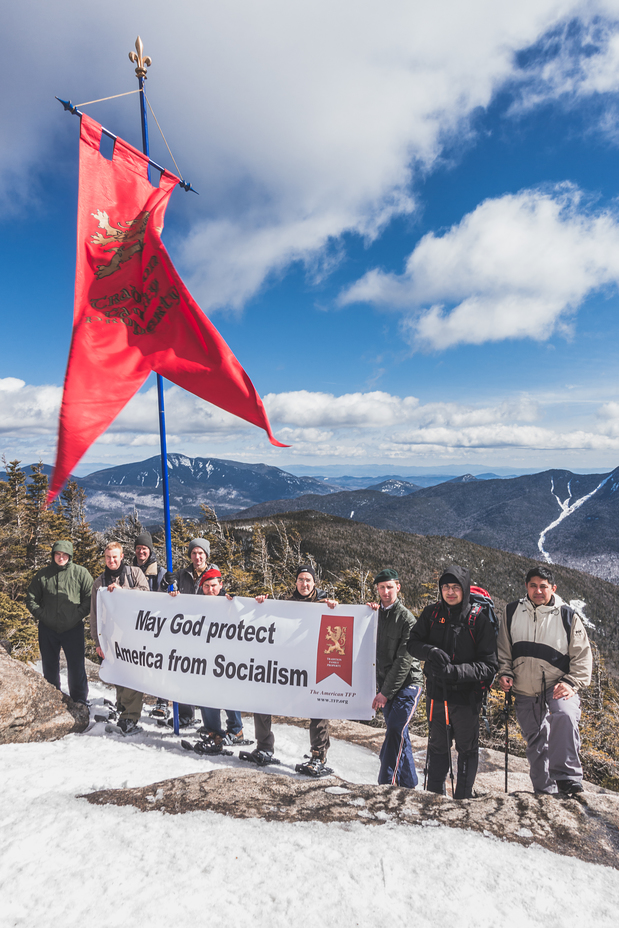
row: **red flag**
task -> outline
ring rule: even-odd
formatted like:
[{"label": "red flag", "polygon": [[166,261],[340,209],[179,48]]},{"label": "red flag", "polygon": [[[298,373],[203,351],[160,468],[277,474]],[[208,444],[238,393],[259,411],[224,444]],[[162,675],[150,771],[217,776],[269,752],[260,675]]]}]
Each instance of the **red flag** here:
[{"label": "red flag", "polygon": [[93,442],[103,433],[153,371],[199,397],[265,430],[272,444],[287,447],[274,439],[263,404],[244,369],[184,286],[161,241],[166,205],[179,178],[165,171],[156,189],[147,178],[148,158],[119,138],[115,141],[113,161],[105,158],[99,151],[102,127],[88,116],[81,115],[80,170],[74,324],[60,413],[58,449],[48,502],[57,495],[71,471]]}]

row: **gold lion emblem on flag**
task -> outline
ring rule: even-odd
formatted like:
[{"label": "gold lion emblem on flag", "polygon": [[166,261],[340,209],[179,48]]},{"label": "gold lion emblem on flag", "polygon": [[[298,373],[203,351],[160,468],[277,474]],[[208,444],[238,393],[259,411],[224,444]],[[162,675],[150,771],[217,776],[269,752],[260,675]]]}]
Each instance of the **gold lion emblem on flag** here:
[{"label": "gold lion emblem on flag", "polygon": [[111,262],[97,265],[96,278],[101,279],[111,275],[136,254],[142,253],[144,246],[144,238],[150,211],[141,211],[136,218],[127,223],[118,222],[115,227],[111,225],[108,213],[98,209],[97,212],[91,214],[98,222],[98,228],[105,231],[96,233],[91,236],[91,242],[102,247],[103,251],[112,254]]},{"label": "gold lion emblem on flag", "polygon": [[327,626],[325,636],[327,643],[331,642],[328,647],[324,650],[323,654],[334,654],[345,655],[346,635],[346,628],[339,626]]}]

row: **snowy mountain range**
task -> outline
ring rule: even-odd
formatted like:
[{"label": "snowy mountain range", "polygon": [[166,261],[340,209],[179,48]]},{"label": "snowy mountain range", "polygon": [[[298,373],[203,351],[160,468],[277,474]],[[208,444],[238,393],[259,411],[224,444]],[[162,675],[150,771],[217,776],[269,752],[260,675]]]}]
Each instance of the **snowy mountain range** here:
[{"label": "snowy mountain range", "polygon": [[[562,469],[515,477],[498,477],[491,473],[457,476],[431,474],[415,476],[412,482],[399,475],[333,477],[299,476],[266,464],[250,464],[214,458],[193,458],[174,453],[167,455],[172,517],[197,518],[202,503],[214,509],[220,518],[260,518],[288,512],[312,510],[387,529],[425,535],[440,535],[461,538],[475,543],[580,569],[611,581],[619,583],[619,468],[609,473],[578,475]],[[143,461],[118,465],[75,479],[87,492],[86,515],[94,529],[102,529],[136,509],[143,524],[160,524],[162,520],[161,472],[159,455]]]},{"label": "snowy mountain range", "polygon": [[286,511],[314,510],[366,523],[376,527],[426,535],[451,536],[533,558],[564,564],[619,583],[619,468],[608,474],[577,475],[565,470],[552,470],[510,479],[479,480],[469,475],[399,497],[389,496],[372,489],[339,492],[326,497],[312,495],[300,496],[291,501],[275,500],[255,506],[238,515],[243,518],[263,517]]},{"label": "snowy mountain range", "polygon": [[[168,476],[172,517],[179,515],[188,518],[196,518],[200,513],[200,505],[205,504],[216,510],[219,516],[230,515],[245,507],[275,498],[290,499],[303,494],[330,494],[340,489],[313,477],[298,477],[275,467],[262,464],[248,464],[214,458],[191,458],[181,454],[170,453],[168,457]],[[87,492],[87,516],[93,528],[103,528],[137,507],[142,523],[160,522],[162,518],[161,464],[159,455],[141,462],[124,464],[96,472],[76,480]]]}]

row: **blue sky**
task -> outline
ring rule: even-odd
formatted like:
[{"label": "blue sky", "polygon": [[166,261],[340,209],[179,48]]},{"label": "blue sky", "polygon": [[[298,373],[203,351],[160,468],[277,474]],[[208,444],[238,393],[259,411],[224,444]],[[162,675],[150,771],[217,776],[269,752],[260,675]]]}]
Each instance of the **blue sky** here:
[{"label": "blue sky", "polygon": [[[136,82],[127,54],[139,32],[152,62],[146,90],[181,170],[201,195],[173,192],[163,239],[188,286],[241,360],[264,399],[275,433],[292,448],[273,449],[261,432],[170,386],[167,394],[169,450],[295,467],[363,466],[395,474],[407,467],[530,470],[552,467],[604,471],[619,464],[619,384],[616,376],[619,263],[619,2],[581,3],[539,0],[511,5],[488,0],[417,2],[238,0],[233,4],[180,0],[173,6],[154,0],[145,7],[100,8],[72,1],[25,0],[7,13],[3,31],[0,163],[3,353],[0,375],[0,446],[9,459],[51,461],[72,317],[79,124],[54,101],[54,94],[77,103],[134,89]],[[105,465],[141,459],[158,452],[156,404],[151,380],[83,460]],[[140,144],[136,95],[86,107],[90,115],[134,144]],[[151,120],[151,154],[161,163],[174,168]]]}]

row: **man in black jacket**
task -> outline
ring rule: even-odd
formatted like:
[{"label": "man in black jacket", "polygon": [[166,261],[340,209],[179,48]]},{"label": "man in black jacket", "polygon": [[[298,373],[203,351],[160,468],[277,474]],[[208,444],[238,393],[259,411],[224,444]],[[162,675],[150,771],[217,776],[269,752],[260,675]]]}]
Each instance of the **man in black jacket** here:
[{"label": "man in black jacket", "polygon": [[[154,592],[160,591],[166,571],[165,567],[159,567],[153,548],[153,541],[152,536],[147,530],[135,537],[133,566],[139,567],[144,574],[150,590]],[[150,716],[156,719],[167,720],[169,716],[168,700],[158,697],[155,707],[149,711]]]},{"label": "man in black jacket", "polygon": [[439,579],[440,600],[425,608],[410,635],[408,649],[413,656],[425,661],[424,672],[426,679],[426,706],[430,729],[428,745],[428,791],[444,794],[446,777],[449,769],[450,739],[447,729],[446,709],[458,753],[458,767],[455,798],[471,798],[478,765],[479,718],[484,686],[490,685],[498,668],[496,634],[487,610],[470,603],[470,572],[456,565],[450,565]]}]

